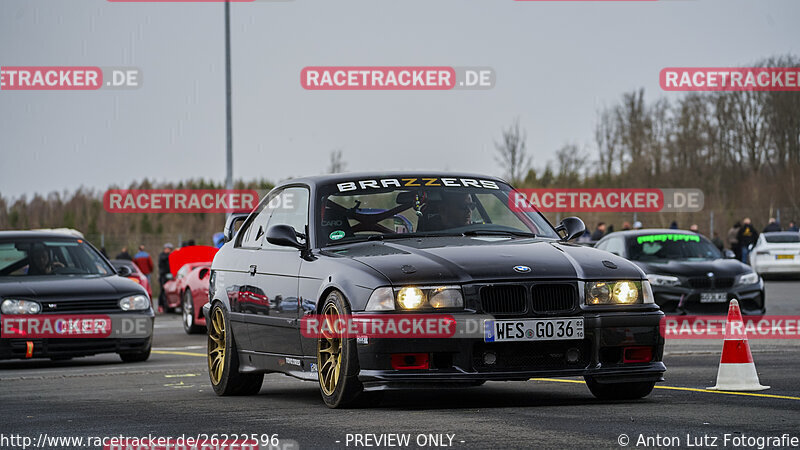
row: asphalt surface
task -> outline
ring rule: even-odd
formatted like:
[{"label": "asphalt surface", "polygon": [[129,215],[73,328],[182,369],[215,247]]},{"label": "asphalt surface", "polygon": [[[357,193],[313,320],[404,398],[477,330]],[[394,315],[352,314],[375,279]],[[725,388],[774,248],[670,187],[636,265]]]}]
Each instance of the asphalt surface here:
[{"label": "asphalt surface", "polygon": [[[751,348],[762,384],[771,385],[771,389],[752,394],[728,394],[704,390],[715,382],[722,344],[720,340],[672,340],[667,343],[665,361],[668,368],[665,381],[644,400],[607,402],[595,399],[580,379],[495,382],[469,389],[388,393],[380,404],[357,410],[330,410],[320,401],[317,384],[274,374],[266,376],[260,395],[248,397],[217,397],[210,386],[206,369],[205,336],[185,336],[178,315],[159,315],[156,320],[155,351],[145,363],[121,363],[115,354],[55,362],[34,360],[0,362],[0,448],[22,448],[22,437],[31,437],[30,449],[46,434],[38,448],[97,448],[87,445],[93,437],[178,437],[218,434],[219,439],[237,434],[277,435],[280,448],[397,448],[397,441],[376,440],[408,436],[410,448],[603,448],[638,447],[775,448],[800,447],[800,429],[800,340],[750,340]],[[768,314],[800,315],[800,281],[769,281],[767,285]],[[75,443],[45,446],[55,437],[84,437],[83,447]],[[781,441],[758,441],[786,434]]]}]

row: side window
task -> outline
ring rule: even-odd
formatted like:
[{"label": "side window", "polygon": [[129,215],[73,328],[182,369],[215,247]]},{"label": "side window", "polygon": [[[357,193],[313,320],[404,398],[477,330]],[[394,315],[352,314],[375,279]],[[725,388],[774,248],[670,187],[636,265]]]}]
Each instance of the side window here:
[{"label": "side window", "polygon": [[[292,187],[286,189],[276,196],[272,198],[266,208],[270,210],[271,216],[265,230],[272,226],[282,224],[291,226],[299,233],[305,233],[305,228],[308,223],[309,203],[309,193],[307,189],[300,187]],[[262,248],[269,249],[286,248],[275,246],[270,244],[264,239],[261,244]]]},{"label": "side window", "polygon": [[267,229],[267,224],[271,215],[272,211],[269,207],[270,201],[265,199],[264,202],[259,206],[260,210],[256,215],[254,219],[243,226],[248,227],[240,232],[241,237],[236,247],[253,248],[260,248],[263,237]]},{"label": "side window", "polygon": [[604,240],[606,241],[597,242],[599,243],[595,244],[595,248],[602,250],[606,250],[608,245],[608,240]]},{"label": "side window", "polygon": [[619,256],[625,256],[624,240],[621,238],[612,238],[607,241],[607,244],[605,250]]}]

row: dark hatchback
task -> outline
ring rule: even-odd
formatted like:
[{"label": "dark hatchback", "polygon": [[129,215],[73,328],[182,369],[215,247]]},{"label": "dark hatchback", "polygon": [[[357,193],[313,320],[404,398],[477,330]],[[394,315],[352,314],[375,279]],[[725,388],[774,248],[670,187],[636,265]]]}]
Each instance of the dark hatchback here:
[{"label": "dark hatchback", "polygon": [[646,273],[655,296],[655,301],[665,313],[694,314],[723,314],[727,312],[729,300],[737,299],[744,314],[759,315],[766,312],[763,280],[748,265],[726,256],[704,236],[688,231],[669,229],[645,229],[640,230],[615,232],[606,236],[597,243],[595,247],[626,258],[638,265]]},{"label": "dark hatchback", "polygon": [[105,353],[118,353],[123,361],[145,361],[150,355],[154,315],[149,297],[142,286],[124,277],[130,274],[123,268],[119,274],[105,257],[85,240],[61,233],[28,231],[2,231],[0,235],[0,321],[3,325],[0,340],[0,359],[50,358],[61,359]]},{"label": "dark hatchback", "polygon": [[[460,387],[475,386],[489,380],[525,380],[537,376],[584,376],[592,393],[601,398],[638,398],[648,395],[665,370],[662,359],[664,340],[658,329],[663,314],[653,302],[648,280],[636,265],[610,253],[568,243],[586,228],[578,218],[567,218],[555,230],[539,212],[516,210],[509,202],[513,189],[500,179],[464,174],[378,173],[334,175],[291,180],[274,188],[250,215],[230,217],[225,232],[228,240],[213,260],[209,304],[203,306],[208,325],[208,363],[212,385],[217,395],[257,394],[265,373],[280,372],[319,383],[322,398],[329,407],[351,405],[373,396],[361,394],[390,389]],[[447,337],[387,337],[345,335],[337,333],[308,336],[299,328],[307,317],[339,318],[372,316],[367,323],[408,315],[451,315],[466,333]],[[297,307],[251,308],[252,297],[296,301]],[[245,220],[238,232],[233,231],[238,220]],[[480,325],[470,333],[468,325]]]}]

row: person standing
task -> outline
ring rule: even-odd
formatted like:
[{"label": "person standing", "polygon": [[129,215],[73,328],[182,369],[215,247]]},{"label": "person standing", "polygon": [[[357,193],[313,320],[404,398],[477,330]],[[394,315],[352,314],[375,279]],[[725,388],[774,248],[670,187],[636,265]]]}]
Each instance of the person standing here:
[{"label": "person standing", "polygon": [[758,237],[758,233],[754,227],[752,226],[750,218],[745,218],[742,223],[742,227],[738,230],[737,238],[741,251],[741,261],[746,264],[749,264],[749,253],[751,248],[755,243]]},{"label": "person standing", "polygon": [[139,268],[142,273],[150,280],[150,275],[153,270],[153,263],[152,259],[149,254],[145,250],[145,246],[140,244],[138,251],[134,256],[133,261]]},{"label": "person standing", "polygon": [[166,296],[164,290],[164,285],[168,280],[166,275],[170,274],[169,256],[174,246],[170,243],[165,243],[162,251],[158,257],[158,265],[160,289],[159,298],[159,306],[158,308],[159,312],[163,312],[166,305]]},{"label": "person standing", "polygon": [[729,249],[735,253],[737,260],[741,260],[740,248],[738,242],[738,232],[741,227],[741,222],[737,222],[728,230],[727,234],[726,243]]},{"label": "person standing", "polygon": [[794,221],[790,221],[788,226],[787,231],[791,231],[796,232],[800,231],[800,229]]},{"label": "person standing", "polygon": [[128,252],[128,248],[127,246],[123,246],[121,250],[121,252],[116,255],[115,259],[120,259],[132,261],[133,259],[129,253]]},{"label": "person standing", "polygon": [[606,224],[603,222],[599,222],[596,227],[595,231],[592,233],[591,238],[592,241],[599,241],[605,234],[606,228]]},{"label": "person standing", "polygon": [[696,224],[691,224],[689,230],[692,232],[696,234],[700,234],[699,230],[699,226]]},{"label": "person standing", "polygon": [[769,219],[769,223],[768,224],[763,230],[764,233],[769,232],[778,232],[782,231],[782,230],[779,223],[777,223],[776,219],[773,217]]}]

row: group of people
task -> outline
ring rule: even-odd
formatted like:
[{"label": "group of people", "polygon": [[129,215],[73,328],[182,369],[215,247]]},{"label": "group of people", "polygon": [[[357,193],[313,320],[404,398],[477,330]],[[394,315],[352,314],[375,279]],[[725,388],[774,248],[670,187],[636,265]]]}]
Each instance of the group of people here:
[{"label": "group of people", "polygon": [[[757,241],[759,234],[757,230],[752,224],[751,219],[748,217],[739,222],[737,222],[728,230],[726,242],[726,246],[735,253],[736,257],[743,262],[749,264],[749,255],[750,251]],[[775,218],[770,218],[767,224],[762,231],[762,233],[786,231],[798,232],[800,229],[793,219],[789,224],[785,231]]]},{"label": "group of people", "polygon": [[[127,260],[132,261],[149,280],[154,268],[154,264],[152,258],[146,251],[144,245],[139,245],[138,251],[133,257],[129,254],[127,246],[123,246],[120,251],[115,257],[115,259]],[[163,312],[166,302],[166,298],[164,292],[164,285],[168,280],[167,274],[170,274],[169,255],[175,247],[170,243],[165,243],[162,251],[158,256],[158,269],[160,289],[159,302],[159,312]],[[190,244],[187,240],[186,245],[194,245],[193,240]]]}]

